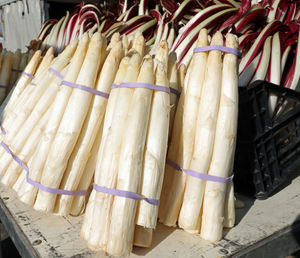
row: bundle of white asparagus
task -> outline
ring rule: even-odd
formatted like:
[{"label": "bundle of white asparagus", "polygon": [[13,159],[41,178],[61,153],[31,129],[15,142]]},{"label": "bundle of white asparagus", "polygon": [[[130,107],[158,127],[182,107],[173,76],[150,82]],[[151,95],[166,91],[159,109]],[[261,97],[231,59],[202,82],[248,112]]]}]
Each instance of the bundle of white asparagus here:
[{"label": "bundle of white asparagus", "polygon": [[[168,152],[168,157],[159,213],[159,218],[161,222],[169,226],[175,226],[177,222],[179,226],[188,232],[201,234],[204,239],[214,242],[219,241],[222,237],[223,226],[230,227],[234,226],[234,206],[233,185],[230,179],[232,173],[237,125],[238,95],[238,58],[235,51],[238,46],[237,38],[228,32],[225,45],[232,51],[228,51],[217,46],[223,46],[223,38],[221,32],[216,32],[209,43],[207,29],[200,30],[196,48],[203,50],[194,53],[185,78],[184,86],[177,109],[172,137]],[[215,50],[204,49],[209,45]]]},{"label": "bundle of white asparagus", "polygon": [[[125,51],[120,38],[107,48],[105,39],[99,33],[95,33],[90,40],[88,34],[84,34],[79,42],[73,41],[61,54],[54,58],[52,47],[41,60],[41,51],[37,51],[25,69],[13,92],[2,114],[0,161],[1,182],[16,190],[21,200],[39,210],[54,212],[64,215],[71,214],[78,215],[83,211],[86,191],[91,183],[95,168],[97,154],[101,138],[104,117],[108,96],[122,57]],[[22,163],[16,161],[16,157]]]},{"label": "bundle of white asparagus", "polygon": [[20,49],[19,49],[14,53],[4,50],[0,53],[0,105],[11,90],[15,84],[17,80],[25,68],[27,64],[31,59],[33,54],[33,50],[30,51],[22,54]]},{"label": "bundle of white asparagus", "polygon": [[[114,88],[111,92],[105,116],[102,138],[99,149],[94,180],[94,186],[88,202],[81,233],[82,237],[87,240],[89,247],[94,250],[107,252],[111,255],[128,255],[132,248],[133,244],[140,246],[150,246],[152,238],[152,230],[156,227],[158,212],[158,205],[162,186],[167,148],[171,102],[170,84],[176,89],[181,88],[180,77],[173,57],[168,58],[168,49],[166,40],[161,42],[154,59],[145,53],[145,42],[143,36],[137,33],[135,37],[131,48],[122,60],[114,82]],[[172,106],[176,106],[176,98],[173,98]],[[181,71],[184,75],[184,66]]]}]

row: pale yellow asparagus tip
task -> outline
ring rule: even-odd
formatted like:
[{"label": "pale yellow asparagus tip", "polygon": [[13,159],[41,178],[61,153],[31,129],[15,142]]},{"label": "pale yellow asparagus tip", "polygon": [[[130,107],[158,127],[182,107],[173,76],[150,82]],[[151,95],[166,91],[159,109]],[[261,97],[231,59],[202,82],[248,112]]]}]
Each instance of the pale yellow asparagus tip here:
[{"label": "pale yellow asparagus tip", "polygon": [[123,48],[125,56],[129,50],[130,44],[129,40],[128,39],[127,35],[123,34],[125,35],[122,35],[122,39],[121,37]]},{"label": "pale yellow asparagus tip", "polygon": [[[207,29],[203,28],[202,30],[201,28],[197,41],[197,47],[206,46],[208,45],[208,33]],[[221,36],[222,38],[222,34],[218,31],[215,35],[216,37],[220,37]]]},{"label": "pale yellow asparagus tip", "polygon": [[108,50],[113,48],[115,44],[121,40],[120,34],[119,32],[115,32],[112,36],[109,44],[107,48]]},{"label": "pale yellow asparagus tip", "polygon": [[160,43],[160,44],[155,56],[155,60],[159,60],[162,63],[168,68],[168,44],[166,40],[162,40]]},{"label": "pale yellow asparagus tip", "polygon": [[[55,50],[54,49],[53,47],[50,47],[47,51],[45,55],[44,54],[44,58],[50,57],[50,56],[54,55]],[[40,50],[39,50],[37,51],[42,51]]]},{"label": "pale yellow asparagus tip", "polygon": [[135,35],[135,37],[133,43],[132,49],[138,52],[142,58],[144,57],[145,53],[145,41],[143,36],[141,32],[137,32]]}]

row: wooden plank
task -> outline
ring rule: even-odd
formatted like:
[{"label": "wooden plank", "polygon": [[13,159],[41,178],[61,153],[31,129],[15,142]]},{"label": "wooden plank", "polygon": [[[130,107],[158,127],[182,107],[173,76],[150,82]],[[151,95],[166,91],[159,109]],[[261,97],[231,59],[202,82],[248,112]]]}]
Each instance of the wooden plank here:
[{"label": "wooden plank", "polygon": [[[152,247],[148,249],[135,247],[131,257],[200,257],[204,258],[236,256],[247,255],[247,257],[256,257],[250,254],[256,254],[268,246],[271,251],[275,243],[278,247],[278,241],[273,241],[289,235],[293,240],[294,232],[292,231],[300,225],[299,210],[300,212],[300,177],[297,177],[282,191],[265,201],[255,200],[244,197],[239,198],[245,202],[245,208],[237,210],[237,224],[235,228],[224,231],[224,239],[217,244],[211,244],[204,241],[197,235],[191,235],[181,230],[174,228],[168,228],[159,224],[153,235],[153,242]],[[1,209],[0,214],[1,220],[6,217],[7,219],[4,224],[10,235],[14,236],[17,247],[24,257],[71,257],[75,258],[88,257],[105,257],[104,253],[96,253],[89,250],[84,240],[79,237],[80,228],[82,221],[82,216],[76,217],[61,217],[50,214],[45,214],[35,211],[30,207],[20,202],[13,191],[0,184],[0,196],[2,200],[0,204]],[[289,252],[293,252],[295,248],[299,248],[299,242],[294,241],[295,244],[289,248],[281,248],[283,255]]]}]

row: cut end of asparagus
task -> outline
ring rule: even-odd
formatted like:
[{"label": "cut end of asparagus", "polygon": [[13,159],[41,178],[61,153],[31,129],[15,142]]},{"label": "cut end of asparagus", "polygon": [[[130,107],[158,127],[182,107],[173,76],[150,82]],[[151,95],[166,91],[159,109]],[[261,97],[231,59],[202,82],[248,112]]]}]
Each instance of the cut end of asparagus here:
[{"label": "cut end of asparagus", "polygon": [[135,227],[134,240],[133,244],[134,246],[143,247],[149,248],[150,247],[152,243],[153,229],[149,228],[145,228],[141,226],[137,225]]}]

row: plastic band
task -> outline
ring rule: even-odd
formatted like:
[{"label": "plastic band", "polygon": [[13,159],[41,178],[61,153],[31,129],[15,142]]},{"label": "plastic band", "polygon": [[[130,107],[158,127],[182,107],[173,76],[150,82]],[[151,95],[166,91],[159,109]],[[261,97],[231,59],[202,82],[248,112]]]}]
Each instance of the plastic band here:
[{"label": "plastic band", "polygon": [[51,67],[50,66],[49,71],[53,72],[56,76],[63,80],[64,78],[60,73]]},{"label": "plastic band", "polygon": [[5,150],[8,154],[10,154],[15,161],[26,171],[28,172],[28,168],[24,162],[12,153],[8,146],[7,146],[2,140],[1,145]]},{"label": "plastic band", "polygon": [[178,98],[181,94],[181,92],[176,89],[175,89],[171,87],[170,88],[170,92],[178,96]]},{"label": "plastic band", "polygon": [[42,185],[41,184],[34,181],[29,178],[28,172],[27,170],[26,182],[30,184],[37,188],[41,189],[43,191],[54,194],[66,195],[77,196],[82,196],[86,195],[87,191],[85,190],[74,191],[68,190],[58,189],[49,187]]},{"label": "plastic band", "polygon": [[86,195],[87,191],[86,190],[76,191],[66,190],[47,187],[36,182],[29,178],[29,170],[27,166],[23,161],[13,154],[7,145],[2,141],[1,144],[2,146],[12,157],[27,173],[26,176],[26,180],[27,182],[35,187],[40,189],[46,192],[55,194],[68,195],[77,196]]},{"label": "plastic band", "polygon": [[104,92],[102,92],[92,88],[90,88],[86,86],[74,83],[67,81],[62,81],[61,85],[63,85],[79,89],[96,95],[101,96],[105,98],[108,98],[109,96],[109,94]]},{"label": "plastic band", "polygon": [[33,79],[35,78],[36,77],[28,73],[24,72],[23,71],[23,75],[25,75],[32,79]]},{"label": "plastic band", "polygon": [[194,49],[194,53],[203,52],[213,50],[218,50],[224,52],[231,53],[239,57],[241,57],[241,52],[238,50],[233,48],[217,45],[209,45],[211,46],[199,47],[198,47]]},{"label": "plastic band", "polygon": [[136,193],[128,191],[114,189],[103,187],[100,186],[94,183],[93,184],[93,189],[97,191],[98,192],[100,192],[112,195],[123,197],[135,200],[143,200],[151,204],[156,206],[159,205],[159,200],[155,199],[147,198],[143,197]]},{"label": "plastic band", "polygon": [[234,176],[233,173],[230,177],[224,178],[226,177],[222,177],[205,174],[189,169],[182,169],[179,165],[168,159],[167,159],[166,163],[175,169],[179,171],[181,171],[189,175],[203,180],[216,182],[221,183],[225,183],[232,180]]},{"label": "plastic band", "polygon": [[6,135],[6,132],[3,128],[1,124],[0,125],[0,129],[3,135]]},{"label": "plastic band", "polygon": [[6,89],[8,87],[4,85],[0,85],[0,88],[2,88]]},{"label": "plastic band", "polygon": [[170,93],[170,88],[168,87],[156,85],[145,83],[122,83],[118,85],[117,84],[113,84],[112,86],[112,89],[119,88],[143,88],[155,90],[162,91],[168,93]]}]

